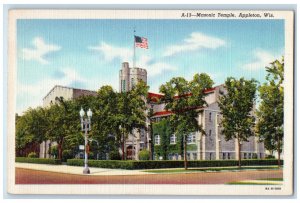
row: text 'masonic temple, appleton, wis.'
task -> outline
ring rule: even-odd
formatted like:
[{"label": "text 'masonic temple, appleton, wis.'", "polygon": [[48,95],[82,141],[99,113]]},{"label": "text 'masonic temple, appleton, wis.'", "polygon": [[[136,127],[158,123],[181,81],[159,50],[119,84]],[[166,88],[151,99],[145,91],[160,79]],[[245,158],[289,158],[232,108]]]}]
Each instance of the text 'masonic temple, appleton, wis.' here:
[{"label": "text 'masonic temple, appleton, wis.'", "polygon": [[[189,135],[187,141],[187,156],[189,160],[208,160],[237,159],[238,145],[237,140],[232,140],[226,141],[221,132],[220,119],[220,110],[218,104],[218,100],[221,94],[226,94],[226,90],[223,85],[221,85],[205,91],[206,95],[205,99],[208,105],[204,108],[202,112],[198,114],[198,121],[204,128],[206,135],[199,132],[195,132]],[[150,143],[158,147],[161,145],[161,135],[157,134],[151,135],[145,130],[143,129],[139,132],[134,130],[134,136],[129,135],[126,141],[125,148],[126,158],[131,159],[138,160],[138,152],[143,149],[150,149]],[[141,68],[135,67],[130,68],[128,62],[124,62],[119,73],[119,92],[126,92],[130,90],[140,79],[147,83],[147,71]],[[55,98],[63,97],[65,99],[74,99],[84,95],[96,95],[95,91],[84,90],[56,85],[50,91],[43,99],[43,106],[48,106],[55,102]],[[261,158],[265,158],[265,153],[264,144],[258,141],[257,137],[253,136],[248,139],[248,142],[243,142],[241,146],[241,159]],[[149,109],[152,108],[154,114],[151,121],[157,122],[164,118],[172,114],[164,109],[165,105],[164,103],[154,102],[164,95],[149,92],[148,96],[151,102],[147,105]],[[45,141],[40,144],[40,158],[47,158],[50,156],[48,151],[50,146],[56,144],[49,141]],[[184,159],[182,158],[179,151],[173,151],[168,154],[167,159],[172,160],[177,160]],[[169,135],[170,145],[175,145],[178,141],[175,135]],[[162,155],[154,151],[153,152],[155,159],[162,159]],[[147,124],[150,124],[147,119]]]}]

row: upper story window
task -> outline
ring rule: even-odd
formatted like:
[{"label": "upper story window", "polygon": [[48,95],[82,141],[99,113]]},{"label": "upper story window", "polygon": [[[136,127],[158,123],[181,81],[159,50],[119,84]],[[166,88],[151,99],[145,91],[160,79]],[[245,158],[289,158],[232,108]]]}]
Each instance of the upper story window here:
[{"label": "upper story window", "polygon": [[170,144],[176,144],[176,135],[174,134],[172,134],[170,138]]},{"label": "upper story window", "polygon": [[131,78],[131,85],[133,89],[135,87],[135,83],[134,78]]},{"label": "upper story window", "polygon": [[209,121],[212,121],[212,113],[210,111],[209,116]]},{"label": "upper story window", "polygon": [[213,135],[212,134],[212,130],[209,130],[209,136]]},{"label": "upper story window", "polygon": [[145,130],[146,129],[142,129],[141,128],[140,133],[141,138],[144,138],[146,133]]},{"label": "upper story window", "polygon": [[154,142],[155,140],[155,145],[160,145],[160,135],[155,135]]},{"label": "upper story window", "polygon": [[187,144],[192,144],[196,143],[196,133],[190,133],[187,137]]},{"label": "upper story window", "polygon": [[126,90],[125,85],[126,87],[126,83],[125,80],[122,80],[122,85],[121,83],[122,89],[122,91],[125,92]]}]

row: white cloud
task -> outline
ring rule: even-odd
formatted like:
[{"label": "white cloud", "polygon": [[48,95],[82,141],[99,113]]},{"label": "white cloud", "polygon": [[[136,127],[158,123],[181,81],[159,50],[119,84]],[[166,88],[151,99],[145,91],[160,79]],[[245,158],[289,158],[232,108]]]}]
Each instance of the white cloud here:
[{"label": "white cloud", "polygon": [[182,43],[170,46],[166,48],[166,53],[165,51],[164,56],[171,56],[178,53],[186,52],[190,51],[194,51],[205,48],[210,49],[215,49],[225,45],[226,43],[225,41],[219,38],[209,36],[199,32],[193,32],[188,38],[184,39],[184,41]]},{"label": "white cloud", "polygon": [[[133,52],[131,49],[122,47],[117,47],[103,42],[98,46],[92,46],[88,47],[88,49],[98,51],[102,54],[103,54],[105,60],[109,62],[116,58],[119,59],[124,62],[125,61],[129,62],[132,61],[133,56]],[[177,68],[166,63],[158,61],[159,62],[150,63],[154,59],[153,58],[147,55],[141,55],[136,62],[136,66],[142,68],[146,69],[149,77],[157,75],[163,72],[164,71],[173,71],[177,69]]]},{"label": "white cloud", "polygon": [[56,85],[69,86],[73,83],[76,82],[84,83],[88,83],[90,80],[86,79],[79,75],[79,74],[76,70],[69,68],[60,69],[64,76],[58,79],[49,77],[45,78],[42,79],[33,84],[22,83],[18,83],[17,86],[17,91],[18,97],[22,98],[19,102],[17,108],[17,113],[21,113],[30,107],[34,108],[42,105],[42,100],[45,95]]},{"label": "white cloud", "polygon": [[132,60],[133,54],[131,49],[121,47],[117,47],[112,45],[110,45],[104,42],[101,42],[101,44],[97,46],[92,46],[88,47],[88,49],[98,51],[102,53],[104,57],[105,60],[109,62],[117,58],[121,59],[121,61],[127,61]]},{"label": "white cloud", "polygon": [[254,57],[252,61],[251,62],[246,64],[242,66],[243,69],[248,70],[256,70],[263,69],[267,66],[272,62],[277,59],[281,59],[281,56],[279,55],[276,56],[276,55],[269,52],[265,50],[258,49],[253,52]]},{"label": "white cloud", "polygon": [[42,38],[40,37],[36,37],[33,41],[34,48],[24,48],[22,51],[22,58],[25,60],[34,60],[39,62],[42,64],[48,64],[49,62],[44,58],[48,53],[60,50],[61,48],[61,47],[56,45],[50,44],[46,44]]},{"label": "white cloud", "polygon": [[176,67],[166,63],[162,62],[149,63],[151,62],[151,57],[147,56],[142,56],[137,62],[137,66],[142,67],[140,68],[144,68],[148,71],[147,72],[148,77],[150,77],[158,75],[165,71],[173,71],[178,69]]}]

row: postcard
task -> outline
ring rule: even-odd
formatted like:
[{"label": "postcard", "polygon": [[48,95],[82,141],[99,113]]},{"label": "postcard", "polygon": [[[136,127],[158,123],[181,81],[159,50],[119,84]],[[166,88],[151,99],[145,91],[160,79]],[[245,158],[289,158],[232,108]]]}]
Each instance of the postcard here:
[{"label": "postcard", "polygon": [[8,192],[12,194],[93,194],[138,195],[293,195],[293,144],[294,15],[293,11],[231,10],[65,10],[13,9],[9,11],[8,44],[8,90],[7,181]]}]

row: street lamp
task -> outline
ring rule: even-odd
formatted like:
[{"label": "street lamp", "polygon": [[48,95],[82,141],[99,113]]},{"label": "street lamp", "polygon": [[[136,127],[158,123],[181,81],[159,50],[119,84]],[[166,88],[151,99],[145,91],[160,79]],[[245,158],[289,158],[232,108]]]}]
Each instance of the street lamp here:
[{"label": "street lamp", "polygon": [[87,112],[87,118],[84,118],[85,113],[83,109],[81,107],[80,113],[79,111],[81,122],[81,128],[85,133],[85,156],[84,167],[83,174],[90,174],[90,171],[88,167],[88,135],[88,131],[92,130],[91,129],[91,122],[92,112],[90,108]]}]

